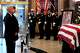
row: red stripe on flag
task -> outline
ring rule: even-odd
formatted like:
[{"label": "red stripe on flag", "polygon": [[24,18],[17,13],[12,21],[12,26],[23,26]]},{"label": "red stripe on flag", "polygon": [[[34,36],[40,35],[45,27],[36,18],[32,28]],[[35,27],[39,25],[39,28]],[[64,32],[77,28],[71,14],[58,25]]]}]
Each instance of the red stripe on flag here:
[{"label": "red stripe on flag", "polygon": [[74,33],[71,32],[61,28],[60,31],[62,31],[72,36],[73,36],[74,39],[76,39]]},{"label": "red stripe on flag", "polygon": [[45,5],[44,12],[46,16],[48,9],[48,0],[45,0]]},{"label": "red stripe on flag", "polygon": [[36,12],[40,12],[41,8],[40,4],[40,0],[36,0]]}]

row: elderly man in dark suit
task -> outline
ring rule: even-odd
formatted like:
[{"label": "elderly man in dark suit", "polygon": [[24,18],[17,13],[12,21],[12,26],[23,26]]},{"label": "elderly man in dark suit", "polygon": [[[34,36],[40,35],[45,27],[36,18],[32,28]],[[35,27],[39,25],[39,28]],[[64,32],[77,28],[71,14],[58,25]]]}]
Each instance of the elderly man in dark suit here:
[{"label": "elderly man in dark suit", "polygon": [[16,18],[13,14],[15,13],[16,9],[14,6],[9,6],[7,9],[8,12],[4,18],[5,30],[5,34],[4,35],[6,42],[7,49],[7,53],[15,53],[15,41],[17,40],[19,29],[18,22]]}]

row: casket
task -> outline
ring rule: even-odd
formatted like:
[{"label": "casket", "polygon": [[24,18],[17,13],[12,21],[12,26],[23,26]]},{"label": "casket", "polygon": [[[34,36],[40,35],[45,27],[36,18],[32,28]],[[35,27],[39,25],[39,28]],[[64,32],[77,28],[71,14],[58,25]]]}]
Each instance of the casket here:
[{"label": "casket", "polygon": [[[69,45],[64,47],[68,47],[72,49],[73,50],[74,50],[78,47],[80,46],[80,37],[79,39],[80,35],[80,24],[66,24],[62,26],[61,25],[59,32],[58,31],[58,36],[57,36],[59,41],[65,42],[65,44]],[[64,44],[64,43],[63,42],[63,44]],[[63,49],[63,48],[62,47],[62,49]]]}]

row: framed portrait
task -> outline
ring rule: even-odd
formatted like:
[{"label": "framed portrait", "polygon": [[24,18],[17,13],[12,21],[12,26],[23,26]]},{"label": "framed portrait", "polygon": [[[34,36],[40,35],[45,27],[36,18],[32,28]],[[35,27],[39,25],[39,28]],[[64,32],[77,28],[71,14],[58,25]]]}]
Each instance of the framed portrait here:
[{"label": "framed portrait", "polygon": [[66,24],[70,24],[71,22],[72,15],[72,11],[68,10],[70,11],[66,10],[68,11],[63,11],[62,21],[62,25]]}]

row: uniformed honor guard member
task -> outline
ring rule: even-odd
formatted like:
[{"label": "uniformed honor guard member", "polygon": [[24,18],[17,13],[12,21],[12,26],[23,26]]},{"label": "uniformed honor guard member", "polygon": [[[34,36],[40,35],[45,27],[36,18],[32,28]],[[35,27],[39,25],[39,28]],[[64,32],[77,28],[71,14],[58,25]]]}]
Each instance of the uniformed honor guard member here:
[{"label": "uniformed honor guard member", "polygon": [[51,9],[49,9],[47,14],[45,18],[45,32],[46,40],[50,40],[51,30],[51,20],[52,16],[50,10]]},{"label": "uniformed honor guard member", "polygon": [[32,8],[31,11],[29,15],[28,16],[29,28],[30,33],[30,37],[31,39],[35,38],[35,28],[36,22],[35,18],[34,11]]},{"label": "uniformed honor guard member", "polygon": [[39,14],[39,20],[38,18],[39,23],[38,21],[39,26],[39,30],[40,38],[38,39],[43,39],[44,35],[44,19],[45,21],[44,9],[41,9],[41,14]]},{"label": "uniformed honor guard member", "polygon": [[56,14],[56,12],[53,16],[53,29],[52,33],[53,31],[54,40],[57,40],[57,36],[61,23],[61,18],[59,18]]}]

